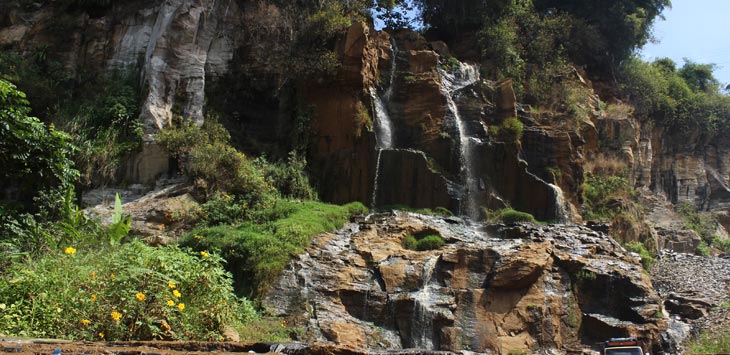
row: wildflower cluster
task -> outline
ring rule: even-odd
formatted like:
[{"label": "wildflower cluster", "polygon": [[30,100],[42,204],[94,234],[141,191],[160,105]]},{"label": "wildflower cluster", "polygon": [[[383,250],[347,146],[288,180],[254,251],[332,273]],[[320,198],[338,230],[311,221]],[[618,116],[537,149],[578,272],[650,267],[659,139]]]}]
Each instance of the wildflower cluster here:
[{"label": "wildflower cluster", "polygon": [[[174,246],[153,248],[140,242],[132,242],[83,254],[73,247],[67,248],[59,255],[45,257],[31,264],[17,264],[7,271],[8,277],[0,278],[0,302],[4,307],[2,314],[18,321],[0,322],[0,334],[46,337],[58,337],[89,340],[127,340],[178,339],[215,340],[221,338],[223,325],[235,325],[257,316],[251,304],[234,296],[230,275],[222,269],[222,259],[214,254],[186,251]],[[25,294],[34,294],[34,303],[25,302]],[[40,294],[29,290],[44,290]],[[11,284],[8,280],[20,280]],[[198,282],[202,277],[206,282]]]}]

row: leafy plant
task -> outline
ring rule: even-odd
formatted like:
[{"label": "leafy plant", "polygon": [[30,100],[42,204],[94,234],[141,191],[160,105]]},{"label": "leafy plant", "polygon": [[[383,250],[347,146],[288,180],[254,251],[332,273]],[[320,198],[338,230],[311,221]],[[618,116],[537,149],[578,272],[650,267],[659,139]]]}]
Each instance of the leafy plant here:
[{"label": "leafy plant", "polygon": [[53,125],[48,126],[44,124],[37,118],[29,116],[30,110],[29,103],[24,93],[20,91],[10,82],[0,79],[0,138],[0,164],[3,168],[0,174],[0,189],[17,190],[17,197],[14,201],[26,203],[25,209],[30,209],[28,202],[41,191],[48,191],[53,190],[64,191],[78,178],[78,171],[74,169],[73,163],[69,158],[76,148],[71,143],[71,137],[64,132],[56,130]]},{"label": "leafy plant", "polygon": [[239,326],[257,316],[250,303],[233,295],[230,276],[222,269],[223,261],[219,256],[205,252],[188,252],[173,246],[155,248],[136,241],[111,248],[103,245],[86,248],[67,247],[62,251],[49,254],[35,261],[15,264],[8,270],[7,277],[0,279],[0,318],[0,333],[18,336],[34,336],[94,340],[165,339],[197,339],[220,340],[224,326]]},{"label": "leafy plant", "polygon": [[510,144],[514,144],[519,145],[523,134],[524,126],[520,120],[513,117],[504,120],[499,126],[490,126],[490,135],[491,135],[499,140]]},{"label": "leafy plant", "polygon": [[120,195],[117,193],[115,196],[115,206],[114,213],[112,217],[112,224],[108,228],[109,241],[112,246],[119,245],[122,239],[128,234],[131,229],[131,216],[123,216],[122,212],[122,204]]},{"label": "leafy plant", "polygon": [[649,252],[643,244],[637,241],[632,241],[623,246],[629,251],[634,252],[640,255],[641,259],[641,263],[645,270],[650,270],[655,262],[654,258]]}]

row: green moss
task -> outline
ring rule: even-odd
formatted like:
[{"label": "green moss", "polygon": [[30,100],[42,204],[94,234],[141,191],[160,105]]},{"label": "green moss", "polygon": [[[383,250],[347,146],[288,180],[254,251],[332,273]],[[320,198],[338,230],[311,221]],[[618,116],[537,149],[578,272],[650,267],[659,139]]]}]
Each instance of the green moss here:
[{"label": "green moss", "polygon": [[531,214],[524,212],[519,211],[512,209],[504,209],[499,212],[499,217],[501,221],[508,224],[520,222],[524,222],[537,223],[536,219]]},{"label": "green moss", "polygon": [[435,234],[431,234],[420,238],[418,238],[412,235],[409,235],[404,238],[402,244],[405,249],[420,251],[433,250],[438,249],[444,245],[446,241],[439,235]]}]

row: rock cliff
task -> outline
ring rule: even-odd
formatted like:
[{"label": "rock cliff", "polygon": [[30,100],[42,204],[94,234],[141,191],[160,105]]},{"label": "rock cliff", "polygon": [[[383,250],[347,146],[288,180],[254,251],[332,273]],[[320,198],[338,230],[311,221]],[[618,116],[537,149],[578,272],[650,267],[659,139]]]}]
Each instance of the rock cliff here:
[{"label": "rock cliff", "polygon": [[[317,236],[306,253],[296,258],[269,293],[265,303],[274,314],[288,317],[288,321],[304,329],[304,338],[309,341],[328,341],[357,348],[384,349],[414,348],[455,351],[466,350],[491,353],[530,352],[536,349],[553,349],[562,352],[591,347],[593,343],[607,337],[635,336],[643,339],[656,350],[661,349],[661,333],[665,328],[661,302],[638,262],[606,235],[579,227],[559,226],[492,226],[488,228],[464,225],[459,219],[447,219],[408,214],[371,216],[336,233]],[[401,241],[408,235],[421,236],[439,234],[447,241],[444,247],[429,251],[405,250]]]}]

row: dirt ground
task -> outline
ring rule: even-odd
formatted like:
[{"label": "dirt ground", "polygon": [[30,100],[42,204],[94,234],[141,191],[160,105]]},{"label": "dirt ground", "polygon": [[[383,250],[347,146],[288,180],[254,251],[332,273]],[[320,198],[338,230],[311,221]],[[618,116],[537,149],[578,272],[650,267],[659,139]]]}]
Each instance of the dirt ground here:
[{"label": "dirt ground", "polygon": [[98,354],[111,355],[182,355],[205,354],[210,355],[237,354],[253,352],[262,353],[268,353],[270,348],[267,344],[219,343],[195,342],[71,342],[56,340],[32,340],[10,339],[0,339],[0,354],[25,355],[51,355],[56,349],[60,349],[62,355],[94,355]]}]

